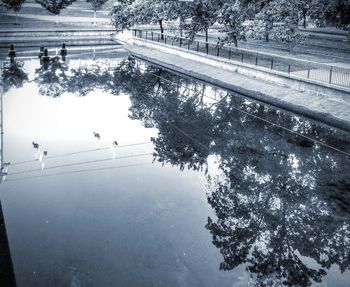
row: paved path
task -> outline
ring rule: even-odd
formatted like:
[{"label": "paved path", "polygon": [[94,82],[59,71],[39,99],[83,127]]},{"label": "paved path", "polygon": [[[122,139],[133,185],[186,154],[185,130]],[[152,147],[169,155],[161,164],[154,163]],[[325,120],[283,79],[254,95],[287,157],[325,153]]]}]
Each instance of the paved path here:
[{"label": "paved path", "polygon": [[232,91],[237,92],[246,96],[275,106],[322,122],[345,130],[350,131],[350,96],[346,99],[334,96],[321,95],[310,92],[303,92],[268,82],[252,78],[233,72],[225,70],[189,59],[143,47],[127,45],[126,47],[132,55],[141,58],[158,65],[176,72],[199,79]]},{"label": "paved path", "polygon": [[[65,16],[57,15],[59,16],[45,15],[25,14],[21,14],[20,17],[22,18],[26,18],[36,20],[50,21],[55,22],[55,21],[62,22],[70,22],[68,23],[75,22],[85,22],[92,23],[90,22],[105,23],[110,23],[110,19],[106,18],[99,18],[87,17],[69,16]],[[2,13],[2,15],[13,16],[15,15],[12,13]]]}]

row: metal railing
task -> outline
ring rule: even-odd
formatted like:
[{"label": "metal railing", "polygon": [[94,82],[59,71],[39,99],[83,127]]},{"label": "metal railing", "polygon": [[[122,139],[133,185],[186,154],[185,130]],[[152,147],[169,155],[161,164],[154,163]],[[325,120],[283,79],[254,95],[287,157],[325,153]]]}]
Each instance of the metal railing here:
[{"label": "metal railing", "polygon": [[340,67],[326,64],[275,55],[267,53],[257,52],[251,50],[221,45],[215,43],[195,40],[191,41],[186,38],[173,35],[140,29],[133,29],[133,36],[136,37],[160,43],[210,55],[234,61],[252,65],[283,73],[297,77],[340,86],[350,88],[350,69]]}]

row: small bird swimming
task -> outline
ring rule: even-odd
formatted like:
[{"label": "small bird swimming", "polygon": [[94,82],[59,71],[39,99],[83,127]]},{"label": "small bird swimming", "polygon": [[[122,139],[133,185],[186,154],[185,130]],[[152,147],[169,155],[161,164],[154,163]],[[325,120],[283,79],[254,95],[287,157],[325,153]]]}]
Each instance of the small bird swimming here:
[{"label": "small bird swimming", "polygon": [[43,158],[47,156],[48,152],[49,151],[45,150],[39,154],[39,161],[42,162],[43,162]]},{"label": "small bird swimming", "polygon": [[94,132],[94,135],[96,139],[100,140],[100,136],[99,133]]},{"label": "small bird swimming", "polygon": [[39,144],[33,141],[32,144],[34,149],[39,149]]},{"label": "small bird swimming", "polygon": [[118,146],[118,142],[116,141],[113,142],[113,147],[114,147]]}]

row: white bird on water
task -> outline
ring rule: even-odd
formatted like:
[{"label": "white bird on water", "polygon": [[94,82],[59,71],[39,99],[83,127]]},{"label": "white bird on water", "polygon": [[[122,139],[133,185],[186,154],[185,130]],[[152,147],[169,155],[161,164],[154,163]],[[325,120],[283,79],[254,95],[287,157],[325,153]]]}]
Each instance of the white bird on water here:
[{"label": "white bird on water", "polygon": [[41,169],[43,170],[45,166],[44,156],[45,157],[46,157],[48,153],[45,149],[40,155],[40,158],[39,159],[41,163]]},{"label": "white bird on water", "polygon": [[33,141],[32,144],[35,151],[35,154],[34,155],[36,160],[38,160],[40,153],[40,148],[39,144]]},{"label": "white bird on water", "polygon": [[118,142],[116,141],[115,140],[112,144],[111,148],[112,152],[112,159],[115,160],[116,154],[116,147],[118,146]]},{"label": "white bird on water", "polygon": [[95,139],[96,149],[99,149],[100,137],[99,133],[93,132]]}]

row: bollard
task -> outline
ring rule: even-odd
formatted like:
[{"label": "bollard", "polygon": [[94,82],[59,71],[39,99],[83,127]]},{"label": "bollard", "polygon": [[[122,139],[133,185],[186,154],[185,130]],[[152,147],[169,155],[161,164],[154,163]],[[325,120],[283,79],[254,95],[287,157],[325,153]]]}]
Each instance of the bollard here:
[{"label": "bollard", "polygon": [[44,47],[42,44],[39,49],[38,58],[40,58],[41,59],[44,54]]},{"label": "bollard", "polygon": [[12,58],[16,57],[15,45],[13,44],[10,45],[10,50],[8,51],[8,55],[11,59]]},{"label": "bollard", "polygon": [[44,49],[44,54],[41,59],[42,59],[43,62],[49,62],[50,61],[50,57],[48,55],[48,49]]},{"label": "bollard", "polygon": [[66,56],[67,55],[67,51],[65,43],[62,43],[62,47],[60,51],[61,56]]}]

